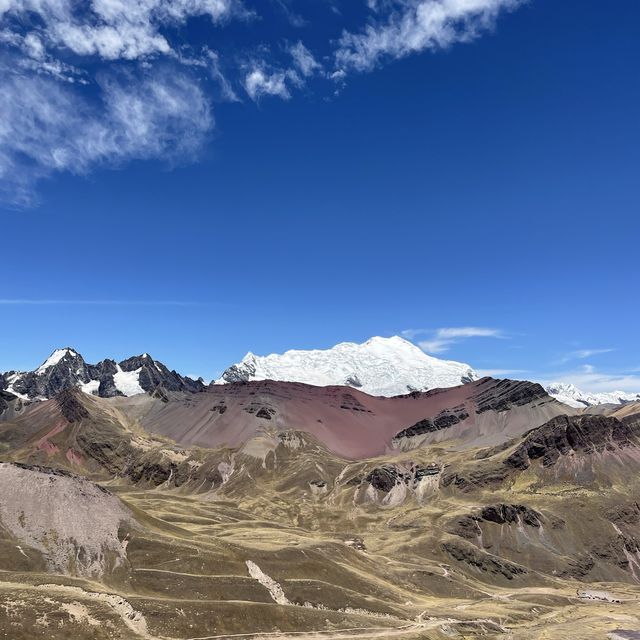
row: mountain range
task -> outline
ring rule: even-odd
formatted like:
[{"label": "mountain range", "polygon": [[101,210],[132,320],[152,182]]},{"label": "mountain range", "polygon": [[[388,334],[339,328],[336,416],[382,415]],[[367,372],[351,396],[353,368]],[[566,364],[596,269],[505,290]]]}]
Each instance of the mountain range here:
[{"label": "mountain range", "polygon": [[50,399],[65,389],[76,387],[87,393],[102,397],[129,396],[152,391],[159,386],[171,391],[183,391],[196,392],[201,391],[206,387],[201,380],[193,380],[168,369],[164,364],[153,359],[147,354],[131,357],[118,363],[113,360],[106,359],[94,365],[86,363],[81,355],[72,348],[56,349],[36,370],[27,372],[10,371],[0,375],[0,390],[26,401]]},{"label": "mountain range", "polygon": [[[258,356],[250,352],[239,362],[227,368],[213,384],[269,380],[287,382],[297,382],[317,386],[348,386],[373,396],[389,397],[440,388],[448,388],[480,379],[477,372],[467,364],[439,359],[428,355],[412,343],[398,336],[388,338],[374,337],[361,344],[345,342],[325,350],[291,350],[281,354]],[[131,357],[119,362],[107,358],[95,365],[87,364],[76,350],[69,347],[55,350],[35,371],[23,372],[10,371],[0,376],[0,409],[13,395],[23,401],[39,401],[51,398],[64,389],[75,387],[99,397],[132,396],[141,393],[151,393],[160,388],[166,391],[202,392],[207,386],[202,379],[196,380],[178,373],[146,354]],[[547,393],[567,405],[576,408],[640,401],[640,394],[617,392],[596,394],[581,391],[571,384],[553,383],[546,387]]]},{"label": "mountain range", "polygon": [[[373,396],[346,385],[319,386],[290,381],[246,380],[168,390],[176,375],[145,355],[110,374],[117,393],[83,393],[84,369],[76,351],[65,349],[19,380],[31,380],[40,399],[64,373],[76,382],[48,399],[28,402],[11,394],[0,427],[0,635],[16,639],[140,640],[260,637],[288,640],[298,637],[336,640],[490,638],[632,639],[640,632],[640,483],[640,403],[576,409],[555,400],[537,383],[483,377],[453,386],[389,397]],[[124,385],[120,372],[135,373],[138,387]]]},{"label": "mountain range", "polygon": [[593,406],[610,404],[614,405],[640,401],[640,393],[627,393],[620,391],[615,391],[607,393],[588,393],[576,388],[574,384],[557,382],[551,384],[546,387],[548,393],[562,402],[572,407],[581,408]]}]

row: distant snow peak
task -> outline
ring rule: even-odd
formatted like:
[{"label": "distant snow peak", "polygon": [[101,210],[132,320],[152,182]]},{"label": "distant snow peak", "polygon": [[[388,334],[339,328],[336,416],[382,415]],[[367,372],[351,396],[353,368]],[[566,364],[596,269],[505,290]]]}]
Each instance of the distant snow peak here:
[{"label": "distant snow peak", "polygon": [[42,374],[52,367],[56,365],[67,356],[74,357],[78,357],[77,351],[76,353],[72,348],[56,349],[49,357],[36,371],[37,374]]},{"label": "distant snow peak", "polygon": [[548,385],[546,388],[547,393],[561,402],[569,406],[577,408],[583,408],[605,404],[623,404],[629,402],[636,402],[640,401],[640,394],[628,393],[621,391],[616,391],[605,393],[593,393],[583,392],[574,385],[570,383],[555,382]]},{"label": "distant snow peak", "polygon": [[478,375],[469,365],[452,361],[441,360],[426,354],[414,344],[399,336],[388,337],[374,337],[361,344],[349,342],[341,343],[327,350],[289,350],[282,354],[258,356],[250,352],[239,363],[228,368],[216,382],[216,384],[253,380],[271,380],[300,382],[317,386],[344,385],[357,388],[371,395],[388,396],[400,395],[415,391],[456,386],[477,379]]}]

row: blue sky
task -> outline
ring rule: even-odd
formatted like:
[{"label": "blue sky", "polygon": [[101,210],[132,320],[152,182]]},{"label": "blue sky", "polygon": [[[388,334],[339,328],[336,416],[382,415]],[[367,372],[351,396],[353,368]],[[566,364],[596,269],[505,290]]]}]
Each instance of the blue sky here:
[{"label": "blue sky", "polygon": [[324,348],[343,340],[362,341],[373,335],[405,334],[438,357],[462,360],[483,371],[542,380],[571,380],[588,390],[640,390],[638,267],[640,132],[640,42],[637,37],[640,7],[636,1],[562,3],[545,0],[250,1],[202,0],[190,2],[95,0],[80,14],[65,0],[46,0],[36,14],[31,0],[0,1],[0,212],[3,283],[0,304],[0,370],[34,368],[57,346],[74,346],[90,361],[147,352],[184,372],[211,378],[249,351],[262,354],[293,348]]}]

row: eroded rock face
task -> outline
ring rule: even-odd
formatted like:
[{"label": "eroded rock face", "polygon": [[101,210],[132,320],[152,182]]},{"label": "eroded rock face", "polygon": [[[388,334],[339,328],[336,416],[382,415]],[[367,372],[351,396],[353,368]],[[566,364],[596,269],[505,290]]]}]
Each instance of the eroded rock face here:
[{"label": "eroded rock face", "polygon": [[133,526],[133,517],[117,497],[106,490],[82,478],[54,470],[0,462],[0,522],[3,528],[24,546],[38,551],[43,556],[50,571],[63,574],[100,578],[123,564],[126,559],[126,540],[119,538],[119,531],[122,525]]},{"label": "eroded rock face", "polygon": [[471,470],[465,470],[464,472],[454,471],[442,475],[442,487],[452,487],[464,492],[469,492],[477,489],[481,489],[497,485],[505,481],[509,475],[509,470],[505,467],[496,467],[489,466]]},{"label": "eroded rock face", "polygon": [[444,551],[455,560],[480,571],[498,577],[502,577],[512,581],[515,577],[528,573],[526,568],[508,561],[486,553],[467,543],[460,544],[451,542],[445,542],[443,546]]},{"label": "eroded rock face", "polygon": [[[539,384],[526,381],[517,381],[505,379],[499,382],[477,396],[476,400],[477,406],[477,413],[482,413],[486,411],[492,410],[500,412],[508,410],[515,406],[522,406],[537,401],[549,401],[550,399],[543,387]],[[493,382],[489,378],[488,382]]]},{"label": "eroded rock face", "polygon": [[483,520],[500,524],[516,524],[521,521],[526,525],[538,528],[540,526],[542,517],[541,514],[530,508],[519,504],[514,505],[506,504],[496,504],[494,505],[489,505],[482,509],[480,516]]},{"label": "eroded rock face", "polygon": [[341,409],[355,411],[371,413],[356,397],[349,393],[346,393],[342,395],[340,406]]},{"label": "eroded rock face", "polygon": [[640,412],[625,416],[619,418],[624,425],[638,438],[640,439]]},{"label": "eroded rock face", "polygon": [[406,469],[393,466],[386,466],[375,468],[369,472],[364,480],[376,489],[384,493],[388,493],[398,484],[403,484],[410,487],[414,486],[424,478],[432,476],[438,476],[441,471],[440,466],[435,463],[428,465],[412,465]]},{"label": "eroded rock face", "polygon": [[545,467],[553,466],[561,457],[574,453],[592,454],[597,452],[612,451],[637,444],[632,428],[616,418],[594,415],[581,415],[579,416],[559,416],[540,427],[529,432],[513,454],[506,459],[505,464],[510,467],[522,470],[528,468],[533,460],[540,459]]},{"label": "eroded rock face", "polygon": [[457,424],[468,418],[469,414],[463,405],[449,410],[445,410],[432,419],[424,419],[416,423],[410,427],[399,432],[395,437],[392,444],[397,444],[397,441],[403,438],[408,438],[448,428]]},{"label": "eroded rock face", "polygon": [[[257,417],[266,420],[271,420],[276,414],[276,410],[270,405],[266,403],[262,403],[255,401],[257,402],[252,402],[244,408],[244,411]],[[221,415],[226,411],[226,407],[221,410],[221,405],[216,408]]]},{"label": "eroded rock face", "polygon": [[368,482],[376,489],[388,493],[398,483],[398,473],[393,467],[381,467],[373,470],[367,475],[366,480]]},{"label": "eroded rock face", "polygon": [[16,396],[6,391],[0,390],[0,417],[7,412],[13,402],[14,404],[18,399]]},{"label": "eroded rock face", "polygon": [[445,405],[443,390],[435,390],[426,394],[440,411],[431,413],[425,412],[418,421],[397,432],[392,439],[392,446],[403,451],[408,451],[424,445],[437,443],[449,438],[460,441],[462,447],[471,448],[472,444],[496,446],[507,440],[517,437],[534,427],[540,426],[554,416],[575,413],[574,409],[567,408],[549,396],[539,384],[529,382],[504,379],[484,378],[465,387],[460,387],[458,393],[448,392],[451,403]]},{"label": "eroded rock face", "polygon": [[420,503],[426,498],[438,491],[440,476],[442,470],[440,465],[436,463],[426,464],[403,463],[405,464],[391,464],[371,469],[364,477],[353,477],[345,483],[347,486],[356,485],[356,501],[365,503],[370,502],[383,507],[397,507],[413,496]]},{"label": "eroded rock face", "polygon": [[89,412],[80,401],[78,394],[83,393],[76,389],[67,389],[59,394],[56,398],[57,403],[63,416],[71,423],[78,422],[84,418],[89,418]]},{"label": "eroded rock face", "polygon": [[520,525],[539,528],[543,520],[542,514],[524,505],[518,504],[506,504],[500,503],[486,506],[477,514],[469,514],[461,517],[450,527],[450,532],[468,540],[474,540],[483,534],[482,528],[483,524],[514,525]]},{"label": "eroded rock face", "polygon": [[634,502],[623,505],[617,505],[607,510],[605,514],[608,520],[619,526],[622,525],[636,525],[640,524],[640,505],[638,502]]}]

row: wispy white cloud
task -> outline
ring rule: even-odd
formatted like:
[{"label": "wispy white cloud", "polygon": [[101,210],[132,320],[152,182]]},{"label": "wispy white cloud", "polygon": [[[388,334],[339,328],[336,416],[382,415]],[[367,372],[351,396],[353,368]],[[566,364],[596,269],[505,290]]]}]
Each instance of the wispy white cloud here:
[{"label": "wispy white cloud", "polygon": [[289,49],[295,67],[303,76],[308,77],[312,75],[322,67],[322,66],[315,58],[308,48],[300,41],[299,41]]},{"label": "wispy white cloud", "polygon": [[322,66],[307,47],[299,40],[298,42],[286,48],[291,60],[281,67],[274,67],[269,61],[271,54],[268,47],[261,47],[260,55],[245,64],[245,74],[243,82],[244,89],[252,100],[258,101],[265,96],[278,97],[285,100],[291,99],[291,92],[293,88],[302,88],[308,79],[322,71]]},{"label": "wispy white cloud", "polygon": [[597,349],[582,349],[576,350],[569,352],[562,357],[557,363],[562,364],[569,362],[573,360],[586,359],[591,357],[616,351],[616,349],[610,348],[599,348]]},{"label": "wispy white cloud", "polygon": [[422,335],[429,335],[428,339],[419,340],[418,345],[425,351],[429,353],[441,353],[447,351],[452,345],[466,339],[482,337],[497,338],[505,338],[506,336],[502,330],[493,328],[468,326],[466,327],[456,327],[440,328],[435,330],[421,329],[409,329],[402,332],[403,336],[409,339],[414,340]]},{"label": "wispy white cloud", "polygon": [[272,96],[277,96],[283,99],[290,99],[290,93],[286,83],[286,74],[282,71],[277,71],[270,73],[256,67],[250,70],[246,75],[244,83],[245,89],[252,100],[258,100],[263,96],[267,95]]},{"label": "wispy white cloud", "polygon": [[203,72],[219,86],[222,99],[238,100],[222,71],[218,55],[205,46],[187,55],[179,38],[175,45],[168,34],[191,18],[203,17],[218,25],[231,17],[248,15],[239,0],[95,0],[82,4],[69,0],[0,0],[0,199],[21,207],[35,203],[37,182],[61,170],[83,175],[97,167],[118,166],[131,160],[160,158],[170,164],[195,159],[213,127],[210,91],[203,86]]},{"label": "wispy white cloud", "polygon": [[[254,102],[268,96],[285,99],[311,82],[328,81],[331,93],[343,86],[351,72],[372,69],[385,58],[398,58],[415,51],[439,48],[470,39],[491,26],[500,12],[518,6],[523,0],[370,0],[362,9],[369,19],[368,26],[334,40],[334,34],[327,34],[322,55],[315,54],[301,40],[291,44],[278,37],[236,51],[232,44],[224,52],[185,40],[187,22],[197,19],[221,29],[231,19],[250,20],[258,16],[240,0],[123,0],[0,0],[0,199],[15,205],[33,205],[38,181],[57,172],[86,173],[99,166],[117,166],[134,159],[162,158],[172,161],[196,158],[213,126],[212,103],[216,100],[236,102],[244,91]],[[297,5],[290,0],[274,0],[293,25],[302,26],[306,20],[293,10]],[[329,7],[340,15],[335,4]]]},{"label": "wispy white cloud", "polygon": [[297,28],[305,27],[308,23],[306,19],[301,15],[292,10],[290,6],[291,2],[290,0],[274,0],[275,4],[279,7],[291,25]]},{"label": "wispy white cloud", "polygon": [[161,30],[165,26],[184,24],[190,17],[207,16],[215,22],[229,17],[235,12],[242,13],[242,7],[234,0],[91,0],[81,12],[76,4],[70,0],[1,0],[0,5],[0,17],[4,22],[23,21],[34,16],[39,18],[35,25],[28,36],[38,39],[37,54],[42,55],[45,48],[66,49],[80,56],[94,55],[106,60],[126,59],[133,60],[155,54],[169,54],[172,50],[171,44]]},{"label": "wispy white cloud", "polygon": [[220,57],[218,53],[205,48],[204,53],[205,63],[208,68],[212,79],[217,82],[220,88],[222,99],[231,102],[238,102],[240,101],[231,83],[227,77],[223,72]]},{"label": "wispy white cloud", "polygon": [[156,68],[133,80],[125,75],[105,75],[100,79],[101,99],[96,102],[87,101],[73,86],[40,76],[23,76],[6,72],[0,75],[1,90],[0,95],[0,184],[6,199],[22,205],[32,204],[35,181],[61,170],[84,173],[100,165],[112,166],[129,160],[162,157],[169,162],[176,162],[193,157],[199,152],[213,124],[210,102],[200,86],[186,74],[173,74],[169,68],[161,69]]},{"label": "wispy white cloud", "polygon": [[455,43],[472,41],[483,31],[492,28],[499,14],[503,11],[513,9],[522,4],[524,0],[388,0],[384,2],[370,2],[369,6],[381,16],[359,33],[344,32],[341,38],[335,56],[337,67],[347,70],[366,71],[372,69],[386,58],[399,58],[428,49],[443,49]]},{"label": "wispy white cloud", "polygon": [[482,377],[488,376],[489,377],[502,377],[518,375],[529,373],[529,371],[525,369],[476,369],[476,372]]}]

